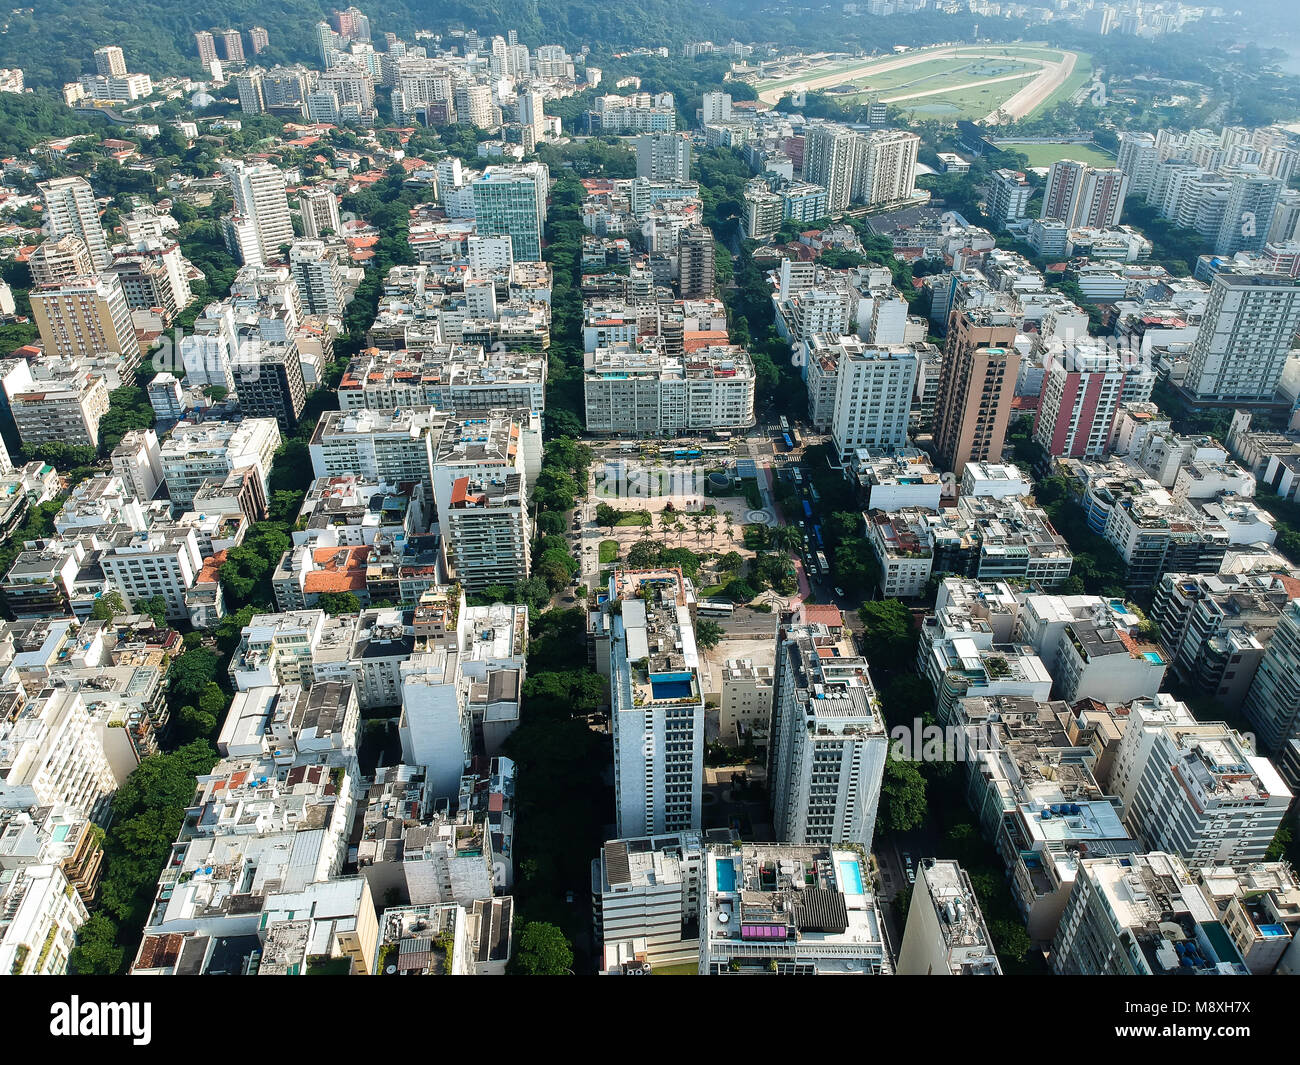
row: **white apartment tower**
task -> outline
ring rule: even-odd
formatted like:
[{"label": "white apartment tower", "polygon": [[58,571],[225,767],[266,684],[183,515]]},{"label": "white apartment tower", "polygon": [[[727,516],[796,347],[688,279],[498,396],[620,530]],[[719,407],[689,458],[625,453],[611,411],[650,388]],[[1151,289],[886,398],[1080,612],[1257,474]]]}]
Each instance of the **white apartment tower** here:
[{"label": "white apartment tower", "polygon": [[321,186],[317,186],[301,190],[298,199],[304,234],[308,239],[317,240],[328,234],[338,235],[341,224],[337,197],[331,189]]},{"label": "white apartment tower", "polygon": [[1300,283],[1283,274],[1238,274],[1222,271],[1215,275],[1200,327],[1191,348],[1184,389],[1201,402],[1266,401],[1273,399],[1300,323]]},{"label": "white apartment tower", "polygon": [[608,612],[612,727],[613,733],[617,831],[620,837],[699,829],[701,825],[704,741],[704,702],[688,585],[679,570],[630,571],[616,570],[611,579],[609,603],[619,605]]},{"label": "white apartment tower", "polygon": [[81,177],[64,177],[37,184],[46,208],[50,236],[56,239],[70,235],[78,237],[85,243],[95,269],[104,269],[112,259],[100,218],[99,210],[90,184]]},{"label": "white apartment tower", "polygon": [[638,135],[635,139],[635,148],[637,159],[637,177],[657,181],[685,181],[690,179],[691,143],[688,135],[671,132],[651,132]]},{"label": "white apartment tower", "polygon": [[832,440],[841,462],[849,462],[858,448],[894,448],[905,445],[918,362],[914,349],[908,346],[880,347],[865,344],[856,337],[845,336],[836,344],[838,369],[831,423]]},{"label": "white apartment tower", "polygon": [[776,838],[798,844],[859,843],[870,853],[888,747],[885,723],[875,704],[875,692],[865,659],[854,649],[851,635],[835,635],[823,624],[793,626],[779,631],[775,670],[773,719],[768,768]]},{"label": "white apartment tower", "polygon": [[223,170],[230,179],[234,208],[230,223],[235,251],[245,265],[264,265],[278,258],[281,246],[293,243],[294,233],[288,204],[284,172],[269,164],[250,165],[240,161],[223,163]]}]

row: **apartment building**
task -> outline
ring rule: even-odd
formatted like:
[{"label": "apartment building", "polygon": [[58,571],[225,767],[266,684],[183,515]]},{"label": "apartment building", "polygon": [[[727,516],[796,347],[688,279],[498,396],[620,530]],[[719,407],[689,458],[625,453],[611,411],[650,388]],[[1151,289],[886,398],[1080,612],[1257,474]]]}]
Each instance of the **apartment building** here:
[{"label": "apartment building", "polygon": [[175,513],[181,513],[191,508],[196,494],[206,481],[224,482],[231,473],[247,468],[254,469],[261,492],[261,506],[265,507],[272,461],[282,438],[276,421],[270,418],[246,418],[239,422],[179,422],[159,448],[158,461]]},{"label": "apartment building", "polygon": [[1051,954],[1052,971],[1060,975],[1088,975],[1249,974],[1218,920],[1216,911],[1197,886],[1183,862],[1174,854],[1155,851],[1145,854],[1088,858],[1080,862],[1079,876],[1070,895]]},{"label": "apartment building", "polygon": [[616,570],[611,577],[605,621],[613,735],[617,826],[620,836],[647,835],[699,829],[701,823],[704,738],[704,700],[694,635],[693,588],[678,570]]},{"label": "apartment building", "polygon": [[779,839],[802,844],[857,844],[870,851],[888,747],[883,717],[879,713],[866,659],[856,653],[850,635],[834,634],[821,623],[780,629],[773,685],[773,721],[768,763],[775,831]]},{"label": "apartment building", "polygon": [[883,347],[864,344],[855,337],[840,338],[833,356],[838,364],[831,420],[832,443],[841,462],[847,465],[860,448],[897,448],[906,443],[918,362],[915,351],[909,346]]},{"label": "apartment building", "polygon": [[[1271,752],[1282,752],[1291,740],[1300,736],[1300,598],[1293,598],[1281,609],[1273,632],[1262,655],[1247,692],[1243,708],[1247,718],[1257,733],[1260,749]],[[1288,586],[1288,594],[1294,594]]]},{"label": "apartment building", "polygon": [[120,534],[100,555],[100,564],[106,576],[120,591],[132,610],[141,610],[154,596],[161,596],[166,604],[166,615],[169,620],[189,621],[189,613],[185,599],[186,592],[192,587],[203,565],[194,528],[190,526],[170,526],[156,522],[149,530]]},{"label": "apartment building", "polygon": [[1269,760],[1254,754],[1240,735],[1223,723],[1198,723],[1184,704],[1169,699],[1154,705],[1135,704],[1130,708],[1129,723],[1117,749],[1110,779],[1111,790],[1123,801],[1129,826],[1152,847],[1166,850],[1191,862],[1236,863],[1262,860],[1286,814],[1292,795]]},{"label": "apartment building", "polygon": [[1282,274],[1238,274],[1222,271],[1214,275],[1202,322],[1190,349],[1184,390],[1200,402],[1270,401],[1274,396],[1300,323],[1300,283]]},{"label": "apartment building", "polygon": [[882,975],[891,973],[893,964],[880,912],[870,891],[864,853],[856,848],[785,844],[713,845],[707,849],[701,886],[699,971],[701,975]]},{"label": "apartment building", "polygon": [[46,356],[70,359],[116,355],[124,382],[130,383],[141,360],[141,354],[125,293],[119,280],[113,273],[66,278],[58,283],[38,286],[29,293],[33,319],[40,332]]},{"label": "apartment building", "polygon": [[421,484],[428,499],[434,499],[434,455],[448,417],[427,407],[410,407],[388,411],[368,410],[325,412],[318,423],[309,446],[315,476],[340,476],[352,474],[392,483],[413,482]]},{"label": "apartment building", "polygon": [[49,369],[50,376],[33,381],[31,385],[8,395],[10,413],[20,438],[26,447],[35,448],[50,442],[98,448],[100,422],[109,409],[109,388],[103,375],[73,366]]},{"label": "apartment building", "polygon": [[706,852],[702,835],[695,831],[607,841],[592,864],[591,885],[594,926],[602,941],[603,973],[617,968],[624,954],[642,955],[649,967],[698,963],[698,937],[687,938],[687,927],[697,921]]},{"label": "apartment building", "polygon": [[897,965],[897,975],[1001,975],[1002,971],[969,876],[957,862],[923,858],[917,870]]},{"label": "apartment building", "polygon": [[671,436],[683,433],[747,429],[754,424],[754,371],[748,352],[736,345],[719,345],[699,348],[682,356],[667,356],[657,350],[639,351],[622,345],[586,353],[583,386],[588,431],[597,434],[647,436]]},{"label": "apartment building", "polygon": [[49,234],[55,240],[69,235],[79,238],[87,248],[94,269],[99,270],[107,266],[111,258],[107,240],[102,226],[98,207],[91,185],[82,177],[63,177],[40,183],[37,187],[45,204]]},{"label": "apartment building", "polygon": [[936,404],[934,441],[938,463],[960,476],[967,462],[998,461],[1001,457],[1015,384],[1019,372],[1021,357],[1013,345],[1017,329],[998,312],[988,313],[978,307],[954,311],[950,319]]},{"label": "apartment building", "polygon": [[280,247],[293,243],[294,234],[287,196],[284,172],[271,164],[250,164],[237,160],[229,160],[222,163],[222,169],[230,181],[234,207],[233,214],[227,218],[227,245],[243,264],[261,266],[280,259]]},{"label": "apartment building", "polygon": [[[1226,574],[1165,573],[1156,585],[1150,616],[1159,625],[1160,641],[1178,677],[1224,707],[1235,710],[1243,705],[1265,654],[1296,590],[1288,575],[1264,573]],[[1288,664],[1283,676],[1288,679],[1295,670]]]}]

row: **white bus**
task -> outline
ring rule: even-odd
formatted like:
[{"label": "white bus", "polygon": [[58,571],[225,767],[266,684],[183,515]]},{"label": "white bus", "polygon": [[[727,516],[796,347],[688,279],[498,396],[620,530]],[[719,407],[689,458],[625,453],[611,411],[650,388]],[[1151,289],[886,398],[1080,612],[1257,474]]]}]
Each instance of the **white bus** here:
[{"label": "white bus", "polygon": [[724,617],[731,616],[735,611],[734,603],[707,600],[698,605],[697,612],[698,616],[711,616]]}]

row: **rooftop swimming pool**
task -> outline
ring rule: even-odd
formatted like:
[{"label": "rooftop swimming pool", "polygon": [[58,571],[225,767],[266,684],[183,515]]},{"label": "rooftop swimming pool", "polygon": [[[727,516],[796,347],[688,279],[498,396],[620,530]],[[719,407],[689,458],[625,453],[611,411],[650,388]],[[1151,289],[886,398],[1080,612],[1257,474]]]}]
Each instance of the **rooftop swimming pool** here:
[{"label": "rooftop swimming pool", "polygon": [[862,895],[864,892],[861,868],[858,862],[853,860],[841,860],[839,864],[841,887],[844,894],[851,894]]},{"label": "rooftop swimming pool", "polygon": [[1147,652],[1143,652],[1143,657],[1147,660],[1155,664],[1163,664],[1163,660],[1159,652],[1149,651]]},{"label": "rooftop swimming pool", "polygon": [[658,700],[679,699],[691,698],[693,675],[690,671],[652,674],[650,680],[651,688],[654,699]]},{"label": "rooftop swimming pool", "polygon": [[716,872],[718,892],[734,892],[736,885],[736,871],[734,861],[730,859],[717,858],[716,863]]}]

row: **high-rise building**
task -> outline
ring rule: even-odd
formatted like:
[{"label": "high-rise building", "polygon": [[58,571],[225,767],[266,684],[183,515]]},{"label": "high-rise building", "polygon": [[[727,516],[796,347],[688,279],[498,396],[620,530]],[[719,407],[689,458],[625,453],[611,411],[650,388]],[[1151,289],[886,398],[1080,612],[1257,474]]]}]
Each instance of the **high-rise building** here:
[{"label": "high-rise building", "polygon": [[39,329],[46,354],[68,359],[114,353],[122,357],[121,370],[128,378],[133,375],[141,360],[141,354],[128,303],[118,279],[110,274],[90,275],[65,279],[58,284],[37,286],[29,294],[34,319]]},{"label": "high-rise building", "polygon": [[220,31],[219,38],[221,45],[222,58],[228,62],[242,63],[245,59],[241,32],[233,28]]},{"label": "high-rise building", "polygon": [[1023,172],[999,169],[990,176],[986,185],[986,193],[988,213],[996,228],[1005,228],[1007,223],[1026,217],[1028,203],[1033,191]]},{"label": "high-rise building", "polygon": [[517,96],[517,114],[518,122],[523,126],[532,130],[536,142],[540,141],[545,131],[544,98],[543,93],[536,89],[530,89],[519,92]]},{"label": "high-rise building", "polygon": [[852,201],[855,185],[855,177],[860,167],[864,143],[862,136],[845,126],[828,122],[809,126],[805,135],[803,170],[804,179],[827,190],[827,210],[837,214],[844,211]]},{"label": "high-rise building", "polygon": [[230,178],[234,208],[229,225],[234,250],[245,265],[263,265],[279,257],[281,246],[292,243],[294,236],[283,171],[270,164],[248,164],[242,161],[223,163],[223,170]]},{"label": "high-rise building", "polygon": [[497,123],[495,119],[490,86],[474,82],[465,82],[454,85],[452,95],[455,112],[459,121],[470,124],[480,129],[490,130],[496,127]]},{"label": "high-rise building", "polygon": [[341,224],[337,197],[332,190],[323,186],[304,188],[299,194],[299,204],[304,233],[307,238],[314,240],[319,239],[327,234],[338,235]]},{"label": "high-rise building", "polygon": [[266,107],[262,87],[262,75],[256,71],[249,71],[237,75],[232,79],[238,95],[241,111],[247,114],[259,114],[265,111]]},{"label": "high-rise building", "polygon": [[289,435],[297,428],[306,397],[301,361],[294,346],[248,341],[241,346],[230,367],[241,411],[251,417],[275,418],[282,432]]},{"label": "high-rise building", "polygon": [[1152,848],[1167,851],[1196,864],[1234,864],[1262,860],[1287,812],[1293,796],[1269,760],[1254,753],[1244,738],[1224,722],[1200,723],[1182,703],[1165,694],[1130,704],[1128,723],[1116,749],[1109,781],[1110,791],[1121,800],[1129,828]]},{"label": "high-rise building", "polygon": [[915,134],[902,130],[874,130],[866,137],[859,174],[855,182],[853,200],[870,206],[907,200],[915,190],[915,177],[920,138]]},{"label": "high-rise building", "polygon": [[1291,739],[1300,738],[1300,598],[1291,601],[1282,612],[1249,688],[1244,705],[1245,715],[1255,730],[1262,750],[1276,752],[1283,750]]},{"label": "high-rise building", "polygon": [[434,457],[447,417],[426,407],[406,407],[391,411],[326,411],[318,423],[309,446],[315,475],[319,477],[353,474],[385,483],[418,482],[423,486],[427,500],[434,498]]},{"label": "high-rise building", "polygon": [[345,11],[335,10],[330,13],[330,21],[339,36],[351,41],[368,42],[371,38],[371,33],[369,19],[364,13],[354,6],[350,6]]},{"label": "high-rise building", "polygon": [[972,308],[953,311],[950,320],[936,403],[934,443],[938,464],[960,476],[968,462],[1000,461],[1021,357],[1013,346],[1017,331],[1014,325],[1000,323],[1001,316]]},{"label": "high-rise building", "polygon": [[819,623],[798,625],[779,630],[774,679],[773,720],[767,767],[776,838],[798,844],[856,843],[870,853],[889,743],[865,657],[857,653],[851,634]]},{"label": "high-rise building", "polygon": [[47,240],[37,247],[28,260],[33,282],[36,286],[58,284],[70,279],[94,274],[96,270],[84,243],[78,236],[68,235],[60,238]]},{"label": "high-rise building", "polygon": [[484,236],[507,235],[511,237],[513,254],[516,261],[537,261],[541,259],[541,242],[546,216],[546,204],[549,187],[549,172],[545,164],[534,162],[523,164],[489,166],[471,185],[477,231]]},{"label": "high-rise building", "polygon": [[704,701],[693,617],[694,589],[679,569],[627,570],[615,569],[610,579],[608,605],[601,615],[610,680],[617,832],[620,837],[697,830],[701,827],[704,747]]},{"label": "high-rise building", "polygon": [[730,94],[716,90],[703,93],[701,113],[701,124],[705,126],[717,123],[731,122],[733,98]]},{"label": "high-rise building", "polygon": [[1126,366],[1116,352],[1103,348],[1095,350],[1082,341],[1075,341],[1067,350],[1049,352],[1045,359],[1047,363],[1034,428],[1034,439],[1049,455],[1099,459],[1108,451],[1115,416],[1123,403],[1147,401],[1154,383],[1154,373],[1139,366]]},{"label": "high-rise building", "polygon": [[344,303],[344,283],[343,270],[335,251],[319,240],[299,239],[292,244],[289,257],[292,274],[300,295],[304,312],[313,315],[338,316],[342,314]]},{"label": "high-rise building", "polygon": [[1156,167],[1160,159],[1154,135],[1145,133],[1122,132],[1119,136],[1117,167],[1129,178],[1128,194],[1145,197],[1151,189]]},{"label": "high-rise building", "polygon": [[679,243],[679,262],[680,294],[682,299],[705,299],[714,297],[716,254],[712,232],[705,226],[692,226],[682,232]]},{"label": "high-rise building", "polygon": [[1128,176],[1119,168],[1094,168],[1076,160],[1064,159],[1053,163],[1048,176],[1040,219],[1059,221],[1070,227],[1108,228],[1118,224],[1128,186]]},{"label": "high-rise building", "polygon": [[1174,854],[1155,852],[1080,858],[1075,865],[1076,875],[1061,916],[1051,954],[1053,972],[1063,975],[1212,975],[1226,971],[1241,975],[1249,974],[1218,919],[1217,911],[1194,881],[1183,862]]},{"label": "high-rise building", "polygon": [[1261,251],[1268,239],[1274,215],[1284,184],[1280,179],[1257,171],[1248,171],[1231,177],[1222,219],[1215,242],[1214,251],[1216,255],[1228,257],[1242,251],[1253,252]]},{"label": "high-rise building", "polygon": [[199,62],[206,68],[218,58],[213,34],[207,31],[199,31],[194,34]]},{"label": "high-rise building", "polygon": [[127,73],[123,51],[120,47],[110,45],[95,50],[94,55],[97,72],[101,77],[124,77]]},{"label": "high-rise building", "polygon": [[266,29],[260,26],[253,26],[248,31],[250,50],[253,55],[258,55],[269,48],[269,35]]},{"label": "high-rise building", "polygon": [[820,350],[819,357],[836,359],[836,380],[831,419],[831,437],[839,462],[850,463],[859,448],[895,448],[905,445],[918,363],[916,352],[911,346],[885,347],[865,344],[855,336],[843,336],[833,347]]},{"label": "high-rise building", "polygon": [[1215,274],[1201,324],[1191,347],[1184,389],[1202,402],[1270,401],[1275,393],[1300,323],[1300,283],[1284,274],[1240,274],[1224,271]]},{"label": "high-rise building", "polygon": [[637,160],[637,177],[658,181],[689,181],[692,150],[689,136],[683,134],[662,132],[652,132],[638,135],[634,141]]},{"label": "high-rise building", "polygon": [[275,67],[261,76],[261,85],[263,101],[266,108],[272,111],[285,111],[301,115],[305,108],[307,89],[305,77],[302,72],[282,67]]},{"label": "high-rise building", "polygon": [[59,238],[70,235],[79,237],[86,246],[95,269],[103,269],[112,260],[93,191],[89,183],[81,177],[64,177],[37,184],[46,208],[50,237]]},{"label": "high-rise building", "polygon": [[957,862],[923,858],[917,870],[900,950],[897,971],[898,975],[1001,975],[1002,971],[969,876]]}]

